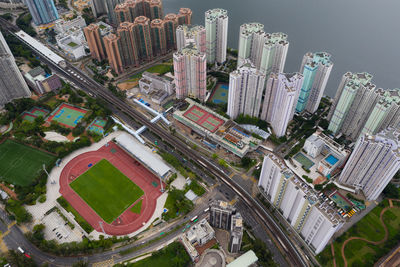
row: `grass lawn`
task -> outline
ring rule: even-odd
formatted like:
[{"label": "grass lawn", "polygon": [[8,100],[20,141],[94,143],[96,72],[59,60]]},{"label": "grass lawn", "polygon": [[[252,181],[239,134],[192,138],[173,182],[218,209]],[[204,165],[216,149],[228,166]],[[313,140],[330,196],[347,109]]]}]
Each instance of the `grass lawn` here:
[{"label": "grass lawn", "polygon": [[190,258],[182,244],[178,242],[175,242],[162,249],[152,254],[152,256],[144,259],[137,262],[128,264],[127,267],[144,267],[152,266],[175,267],[179,267],[190,266],[191,261]]},{"label": "grass lawn", "polygon": [[48,167],[53,163],[56,157],[47,153],[25,145],[20,144],[12,140],[8,139],[0,145],[0,180],[15,184],[13,185],[27,186],[31,184],[42,169],[43,163]]},{"label": "grass lawn", "polygon": [[140,214],[142,205],[142,200],[141,200],[135,204],[130,210],[132,212],[136,214]]},{"label": "grass lawn", "polygon": [[71,187],[105,222],[110,223],[112,222],[131,205],[144,194],[143,190],[135,184],[120,171],[109,162],[107,160],[103,159],[75,180],[70,185]]},{"label": "grass lawn", "polygon": [[172,72],[173,70],[173,66],[169,64],[161,64],[150,67],[145,71],[152,73],[157,73],[161,75],[166,74],[164,73]]},{"label": "grass lawn", "polygon": [[[387,241],[379,245],[373,245],[361,240],[353,240],[348,243],[345,248],[345,255],[348,262],[349,266],[356,265],[369,266],[382,256],[392,248],[389,244],[392,243],[397,244],[397,236],[400,230],[400,208],[396,207],[388,210],[384,213],[383,218],[385,224],[388,228],[389,236]],[[372,241],[381,241],[384,237],[384,230],[379,218],[380,214],[384,207],[388,207],[388,201],[384,200],[380,205],[376,207],[360,221],[352,227],[345,233],[334,241],[335,257],[337,266],[343,266],[344,264],[341,253],[341,248],[344,241],[353,236],[365,238]],[[324,266],[333,266],[333,262],[330,245],[328,245],[318,256],[320,263]]]},{"label": "grass lawn", "polygon": [[88,234],[93,231],[93,227],[74,209],[62,196],[58,198],[57,201],[67,212],[71,212],[74,216],[75,220]]}]

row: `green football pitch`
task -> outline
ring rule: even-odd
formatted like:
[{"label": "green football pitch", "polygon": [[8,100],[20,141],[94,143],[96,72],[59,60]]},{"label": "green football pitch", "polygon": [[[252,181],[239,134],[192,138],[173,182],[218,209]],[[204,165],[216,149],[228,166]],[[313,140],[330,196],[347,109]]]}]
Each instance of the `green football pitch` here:
[{"label": "green football pitch", "polygon": [[76,179],[70,184],[71,188],[103,219],[106,223],[111,223],[144,194],[143,190],[128,178],[108,161],[103,159],[96,164]]},{"label": "green football pitch", "polygon": [[30,185],[42,169],[42,165],[45,164],[49,166],[55,158],[55,156],[28,146],[23,145],[8,139],[0,145],[0,179],[15,185],[26,186]]}]

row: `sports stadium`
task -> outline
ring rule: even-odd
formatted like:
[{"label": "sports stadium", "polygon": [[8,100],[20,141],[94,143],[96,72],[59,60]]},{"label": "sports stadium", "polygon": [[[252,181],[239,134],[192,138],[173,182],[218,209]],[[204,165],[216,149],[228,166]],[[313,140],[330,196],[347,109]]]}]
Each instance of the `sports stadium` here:
[{"label": "sports stadium", "polygon": [[156,208],[158,197],[162,194],[160,181],[171,173],[170,168],[148,151],[128,134],[123,133],[114,140],[107,143],[95,151],[91,151],[80,154],[67,163],[60,174],[60,193],[71,205],[96,231],[111,235],[127,235],[140,229],[150,220]]}]

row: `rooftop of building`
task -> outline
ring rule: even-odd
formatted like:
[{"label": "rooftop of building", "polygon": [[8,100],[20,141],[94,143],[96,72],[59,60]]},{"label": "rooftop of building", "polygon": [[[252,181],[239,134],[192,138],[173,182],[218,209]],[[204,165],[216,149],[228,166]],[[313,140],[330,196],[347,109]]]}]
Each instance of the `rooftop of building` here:
[{"label": "rooftop of building", "polygon": [[178,51],[173,54],[178,56],[182,55],[199,56],[204,56],[205,58],[205,53],[200,52],[197,47],[195,43],[193,42],[189,42],[189,43]]},{"label": "rooftop of building", "polygon": [[398,154],[400,157],[400,129],[398,129],[390,127],[380,132],[375,135],[366,135],[367,140],[370,142],[375,142],[384,144],[388,146],[391,146],[392,150]]},{"label": "rooftop of building", "polygon": [[258,258],[255,253],[251,250],[248,251],[230,263],[225,266],[228,267],[247,267],[257,262],[258,260]]},{"label": "rooftop of building", "polygon": [[206,20],[213,20],[217,18],[226,18],[228,17],[228,13],[227,10],[219,8],[214,8],[216,9],[212,9],[208,10],[205,12]]},{"label": "rooftop of building", "polygon": [[42,67],[38,66],[39,67],[36,67],[30,70],[28,73],[34,78],[40,75],[44,75],[45,73],[44,69]]},{"label": "rooftop of building", "polygon": [[264,32],[264,25],[260,23],[254,22],[252,23],[246,23],[241,25],[240,28],[240,33],[246,35],[261,31]]},{"label": "rooftop of building", "polygon": [[202,219],[201,221],[191,227],[190,228],[185,234],[188,240],[189,240],[192,244],[194,240],[198,240],[203,238],[214,232],[213,228],[211,227],[206,219]]},{"label": "rooftop of building", "polygon": [[317,52],[313,53],[311,52],[307,52],[305,56],[307,59],[307,65],[308,65],[313,68],[318,66],[320,64],[327,66],[330,66],[334,64],[331,61],[331,56],[329,53],[325,52]]},{"label": "rooftop of building", "polygon": [[222,200],[214,200],[210,205],[211,208],[216,208],[225,210],[233,212],[236,210],[234,207],[227,202]]}]

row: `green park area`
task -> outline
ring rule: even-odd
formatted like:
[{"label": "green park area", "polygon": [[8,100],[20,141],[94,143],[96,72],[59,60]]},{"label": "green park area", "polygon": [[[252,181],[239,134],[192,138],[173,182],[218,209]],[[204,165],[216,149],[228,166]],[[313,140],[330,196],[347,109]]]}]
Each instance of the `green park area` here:
[{"label": "green park area", "polygon": [[391,251],[396,245],[400,237],[400,202],[394,200],[391,208],[388,200],[384,200],[363,218],[333,242],[335,258],[333,258],[330,244],[328,244],[322,252],[317,256],[322,266],[334,267],[334,259],[337,266],[344,266],[344,260],[342,254],[342,247],[346,241],[343,252],[349,266],[372,266],[382,257]]},{"label": "green park area", "polygon": [[146,258],[137,262],[128,264],[127,266],[132,267],[144,267],[152,266],[175,267],[179,267],[190,266],[191,260],[185,249],[182,244],[178,242],[175,242],[162,249],[153,253],[151,257]]},{"label": "green park area", "polygon": [[107,223],[111,223],[139,198],[144,194],[143,190],[128,178],[119,170],[106,160],[104,158],[76,179],[70,184],[71,188]]},{"label": "green park area", "polygon": [[56,157],[52,155],[29,146],[23,145],[12,140],[8,139],[0,144],[0,180],[16,185],[23,186],[27,186],[31,184],[43,168],[43,164],[51,166]]}]

